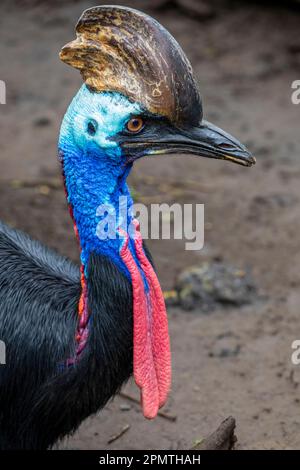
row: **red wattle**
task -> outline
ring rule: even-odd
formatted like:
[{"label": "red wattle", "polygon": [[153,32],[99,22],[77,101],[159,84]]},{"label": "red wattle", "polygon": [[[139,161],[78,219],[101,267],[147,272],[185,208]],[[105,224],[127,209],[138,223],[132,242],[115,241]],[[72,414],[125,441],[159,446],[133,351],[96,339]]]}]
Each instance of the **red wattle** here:
[{"label": "red wattle", "polygon": [[134,243],[137,257],[148,284],[148,292],[146,292],[142,276],[138,267],[128,247],[129,235],[124,233],[125,241],[121,249],[120,254],[131,276],[133,292],[133,362],[134,376],[136,383],[141,390],[141,398],[144,416],[148,418],[155,418],[160,407],[166,402],[171,383],[171,358],[167,316],[164,299],[158,279],[151,264],[145,255],[142,244],[138,221],[134,221],[135,227],[135,234]]}]

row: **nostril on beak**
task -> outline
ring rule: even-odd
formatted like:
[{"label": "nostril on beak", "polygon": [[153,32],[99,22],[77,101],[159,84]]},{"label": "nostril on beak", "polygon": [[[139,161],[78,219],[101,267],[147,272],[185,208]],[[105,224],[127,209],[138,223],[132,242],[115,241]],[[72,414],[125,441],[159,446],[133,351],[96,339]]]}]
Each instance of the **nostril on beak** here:
[{"label": "nostril on beak", "polygon": [[233,146],[229,144],[225,143],[222,143],[220,146],[221,149],[226,150],[232,150],[233,148]]}]

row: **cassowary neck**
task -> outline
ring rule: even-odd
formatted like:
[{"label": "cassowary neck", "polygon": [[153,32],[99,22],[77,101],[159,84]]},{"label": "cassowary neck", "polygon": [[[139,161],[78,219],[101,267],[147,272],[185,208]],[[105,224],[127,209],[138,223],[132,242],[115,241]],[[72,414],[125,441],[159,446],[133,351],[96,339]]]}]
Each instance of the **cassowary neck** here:
[{"label": "cassowary neck", "polygon": [[63,151],[63,171],[67,198],[70,208],[76,234],[80,243],[81,255],[81,261],[87,277],[88,261],[91,253],[107,256],[128,276],[128,272],[119,254],[122,241],[119,236],[119,226],[126,230],[133,218],[131,213],[133,202],[126,181],[131,167],[127,167],[121,174],[119,165],[107,165],[107,158],[104,154],[86,155],[69,149]]}]

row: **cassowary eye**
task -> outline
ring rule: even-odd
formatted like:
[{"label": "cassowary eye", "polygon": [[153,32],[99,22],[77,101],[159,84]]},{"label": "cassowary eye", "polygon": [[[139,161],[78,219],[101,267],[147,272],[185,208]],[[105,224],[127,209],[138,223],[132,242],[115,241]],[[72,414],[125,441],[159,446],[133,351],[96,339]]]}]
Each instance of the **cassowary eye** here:
[{"label": "cassowary eye", "polygon": [[92,119],[88,121],[87,127],[87,131],[89,135],[94,136],[96,133],[97,132],[98,124],[95,120]]},{"label": "cassowary eye", "polygon": [[143,128],[144,126],[144,122],[142,118],[140,117],[133,117],[128,121],[126,126],[128,131],[132,133],[136,133],[140,132]]}]

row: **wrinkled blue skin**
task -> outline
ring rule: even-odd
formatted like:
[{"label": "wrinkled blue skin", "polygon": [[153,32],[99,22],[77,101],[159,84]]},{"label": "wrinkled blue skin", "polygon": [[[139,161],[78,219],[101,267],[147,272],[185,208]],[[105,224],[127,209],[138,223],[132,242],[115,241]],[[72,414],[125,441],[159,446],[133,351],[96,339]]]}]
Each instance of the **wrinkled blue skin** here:
[{"label": "wrinkled blue skin", "polygon": [[[117,266],[130,278],[129,273],[120,256],[119,252],[124,241],[123,237],[118,236],[114,239],[100,240],[96,233],[97,226],[101,219],[97,214],[97,207],[102,204],[109,204],[113,206],[117,215],[119,210],[119,196],[127,196],[129,208],[133,203],[126,181],[133,164],[126,165],[126,160],[119,145],[110,139],[122,130],[131,116],[141,114],[140,104],[130,102],[125,96],[116,92],[103,92],[99,93],[91,92],[84,84],[73,99],[64,117],[61,128],[58,147],[62,162],[68,201],[72,208],[74,220],[78,230],[81,248],[81,261],[84,267],[88,267],[88,259],[91,252],[102,254],[110,257]],[[97,133],[92,137],[88,132],[88,123],[94,119],[98,124]],[[135,259],[134,241],[130,238],[129,247]],[[128,215],[127,221],[128,227],[132,219],[132,215]],[[119,220],[117,224],[124,224],[124,220]]]}]

